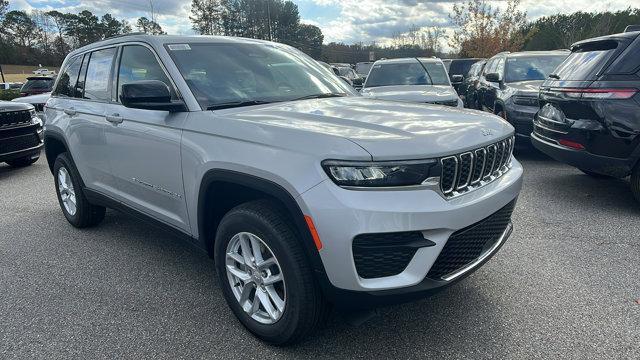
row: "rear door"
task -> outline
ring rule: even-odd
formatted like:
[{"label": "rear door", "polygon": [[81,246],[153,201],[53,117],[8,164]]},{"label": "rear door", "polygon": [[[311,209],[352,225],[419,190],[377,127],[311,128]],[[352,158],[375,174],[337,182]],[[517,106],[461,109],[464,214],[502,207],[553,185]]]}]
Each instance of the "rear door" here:
[{"label": "rear door", "polygon": [[69,149],[79,172],[86,186],[90,188],[104,193],[108,193],[113,184],[109,162],[107,157],[108,151],[104,131],[106,124],[104,120],[105,102],[110,100],[109,78],[116,48],[107,48],[73,58],[69,60],[69,64],[61,75],[49,106],[48,114],[55,117],[55,122],[64,129]]},{"label": "rear door", "polygon": [[153,50],[141,44],[122,45],[114,82],[113,102],[107,106],[105,117],[110,122],[106,130],[106,135],[112,172],[116,184],[115,197],[129,206],[186,232],[189,228],[182,176],[181,155],[180,151],[182,131],[188,112],[172,113],[167,111],[127,108],[118,101],[122,84],[145,80],[158,80],[163,82],[171,89],[174,99],[178,97],[174,86]]}]

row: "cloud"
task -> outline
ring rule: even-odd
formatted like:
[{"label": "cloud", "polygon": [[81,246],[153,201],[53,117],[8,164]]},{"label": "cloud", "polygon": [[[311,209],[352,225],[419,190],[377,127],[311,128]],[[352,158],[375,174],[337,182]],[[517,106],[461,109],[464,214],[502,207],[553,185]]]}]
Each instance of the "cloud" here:
[{"label": "cloud", "polygon": [[[317,25],[322,29],[326,42],[365,43],[375,42],[382,43],[388,42],[394,34],[407,32],[413,26],[424,28],[436,26],[444,28],[449,34],[453,31],[448,15],[455,3],[466,2],[462,0],[293,0],[299,7],[303,23]],[[89,10],[100,16],[108,12],[118,18],[125,18],[133,25],[139,16],[150,17],[149,0],[10,0],[10,8],[25,10],[37,9],[48,10],[56,9],[63,12],[78,12],[84,10]],[[609,0],[605,2],[584,2],[584,0],[522,0],[521,9],[526,10],[530,21],[542,16],[560,13],[571,13],[577,11],[598,11],[626,9],[629,5],[629,0]],[[172,34],[189,34],[193,33],[189,19],[191,0],[152,0],[156,19],[166,31]],[[505,0],[489,0],[493,7],[501,7],[505,5]]]}]

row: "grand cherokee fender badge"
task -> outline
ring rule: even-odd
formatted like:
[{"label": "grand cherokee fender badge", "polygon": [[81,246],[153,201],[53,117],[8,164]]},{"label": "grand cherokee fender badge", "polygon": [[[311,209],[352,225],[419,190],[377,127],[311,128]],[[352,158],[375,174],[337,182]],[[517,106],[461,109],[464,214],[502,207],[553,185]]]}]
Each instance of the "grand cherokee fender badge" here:
[{"label": "grand cherokee fender badge", "polygon": [[182,195],[173,192],[156,185],[151,184],[136,178],[132,178],[133,181],[147,187],[171,196],[178,198],[182,198]]}]

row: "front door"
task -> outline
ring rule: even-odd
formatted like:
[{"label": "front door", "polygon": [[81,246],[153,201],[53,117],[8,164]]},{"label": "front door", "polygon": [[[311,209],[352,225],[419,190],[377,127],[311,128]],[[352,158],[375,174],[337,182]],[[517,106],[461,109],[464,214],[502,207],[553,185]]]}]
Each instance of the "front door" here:
[{"label": "front door", "polygon": [[181,145],[182,129],[189,112],[171,113],[167,111],[126,108],[118,102],[121,84],[142,80],[161,80],[170,87],[172,94],[176,94],[169,79],[152,50],[143,45],[126,45],[121,48],[120,59],[114,83],[116,87],[114,102],[106,106],[105,119],[109,124],[105,132],[110,153],[109,157],[116,190],[115,197],[127,205],[186,232],[190,229],[188,221],[182,176],[181,157]]}]

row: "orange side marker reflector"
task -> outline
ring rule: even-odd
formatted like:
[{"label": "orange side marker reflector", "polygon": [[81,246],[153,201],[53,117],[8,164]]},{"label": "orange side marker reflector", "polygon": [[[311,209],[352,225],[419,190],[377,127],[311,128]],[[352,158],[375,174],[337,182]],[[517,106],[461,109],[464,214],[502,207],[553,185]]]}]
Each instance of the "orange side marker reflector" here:
[{"label": "orange side marker reflector", "polygon": [[305,220],[310,231],[316,247],[318,251],[322,249],[323,245],[320,239],[312,219],[309,215],[305,215]]}]

